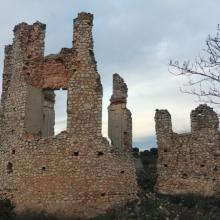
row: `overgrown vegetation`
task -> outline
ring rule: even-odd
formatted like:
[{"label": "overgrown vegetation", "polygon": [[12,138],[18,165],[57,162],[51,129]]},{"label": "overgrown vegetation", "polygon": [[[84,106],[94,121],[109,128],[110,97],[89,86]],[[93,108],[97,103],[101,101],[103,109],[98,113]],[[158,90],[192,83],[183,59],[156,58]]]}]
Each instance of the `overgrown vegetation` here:
[{"label": "overgrown vegetation", "polygon": [[[117,210],[110,210],[108,214],[96,217],[90,220],[220,220],[220,198],[204,197],[192,195],[191,194],[187,195],[175,196],[159,195],[154,192],[154,188],[156,180],[156,171],[157,149],[153,149],[140,152],[138,148],[135,148],[133,154],[136,159],[142,161],[143,169],[138,175],[138,181],[141,191],[140,189],[139,199]],[[14,212],[14,205],[8,200],[1,199],[0,202],[0,220],[66,220],[47,215],[43,213],[38,214],[30,212],[27,212],[17,217]],[[75,220],[72,217],[71,220]]]},{"label": "overgrown vegetation", "polygon": [[148,192],[148,191],[152,192],[154,189],[154,188],[156,181],[156,169],[157,153],[157,149],[155,148],[153,148],[149,151],[147,150],[138,154],[138,156],[141,161],[143,165],[143,171],[138,174],[138,179],[137,177],[138,183],[139,185],[144,192]]},{"label": "overgrown vegetation", "polygon": [[14,209],[14,205],[12,204],[10,200],[2,198],[0,198],[0,220],[12,220],[15,216]]}]

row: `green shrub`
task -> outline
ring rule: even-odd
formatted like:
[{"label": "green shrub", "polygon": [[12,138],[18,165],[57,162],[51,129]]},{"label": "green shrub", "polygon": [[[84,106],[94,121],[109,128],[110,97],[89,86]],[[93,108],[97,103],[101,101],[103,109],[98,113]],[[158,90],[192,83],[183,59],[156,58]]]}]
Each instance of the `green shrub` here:
[{"label": "green shrub", "polygon": [[13,220],[14,216],[15,216],[14,209],[15,208],[11,201],[8,199],[0,199],[0,220]]},{"label": "green shrub", "polygon": [[136,147],[132,149],[133,156],[136,158],[139,158],[139,148],[136,148]]},{"label": "green shrub", "polygon": [[112,214],[106,214],[108,215],[103,215],[95,217],[96,218],[92,218],[89,220],[116,220],[116,216]]},{"label": "green shrub", "polygon": [[194,208],[196,206],[200,199],[199,197],[191,194],[186,194],[188,195],[183,195],[182,198],[182,202],[183,206],[184,206],[190,209]]},{"label": "green shrub", "polygon": [[153,155],[157,156],[158,152],[157,148],[151,148],[150,151],[152,154]]},{"label": "green shrub", "polygon": [[219,208],[220,208],[220,198],[215,197],[212,197],[208,198],[204,198],[204,200],[208,203],[213,206],[215,206]]},{"label": "green shrub", "polygon": [[195,216],[195,212],[194,212],[191,210],[185,210],[180,214],[179,219],[180,220],[196,220]]},{"label": "green shrub", "polygon": [[138,153],[139,152],[139,148],[135,147],[131,150],[133,150],[133,152]]},{"label": "green shrub", "polygon": [[180,204],[182,200],[181,196],[177,195],[171,195],[173,196],[169,196],[169,201],[173,204]]},{"label": "green shrub", "polygon": [[21,214],[16,217],[16,220],[61,220],[57,218],[46,214],[42,212],[40,213],[36,213],[31,211],[27,211]]},{"label": "green shrub", "polygon": [[140,152],[140,154],[142,157],[146,156],[150,156],[151,154],[152,153],[148,150],[144,150],[143,152]]}]

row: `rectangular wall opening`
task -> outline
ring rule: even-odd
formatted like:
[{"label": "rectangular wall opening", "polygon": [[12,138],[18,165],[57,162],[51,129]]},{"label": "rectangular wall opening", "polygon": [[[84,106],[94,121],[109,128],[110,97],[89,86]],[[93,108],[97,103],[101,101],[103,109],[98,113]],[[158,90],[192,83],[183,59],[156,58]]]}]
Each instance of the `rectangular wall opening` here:
[{"label": "rectangular wall opening", "polygon": [[55,90],[55,107],[54,105],[55,112],[55,117],[54,134],[56,135],[62,131],[66,130],[67,128],[67,90]]},{"label": "rectangular wall opening", "polygon": [[[27,101],[25,113],[26,114],[25,119],[25,132],[30,135],[39,137],[45,137],[43,138],[50,137],[56,135],[67,128],[67,90],[63,90],[43,89],[37,88],[30,86],[28,89]],[[15,107],[13,111],[16,111]]]}]

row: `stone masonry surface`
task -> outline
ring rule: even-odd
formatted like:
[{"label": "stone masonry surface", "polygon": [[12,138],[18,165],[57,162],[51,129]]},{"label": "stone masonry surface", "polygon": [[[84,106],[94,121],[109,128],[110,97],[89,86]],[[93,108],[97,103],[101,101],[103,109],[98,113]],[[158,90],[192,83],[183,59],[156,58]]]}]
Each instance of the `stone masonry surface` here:
[{"label": "stone masonry surface", "polygon": [[114,147],[117,147],[126,151],[131,151],[132,149],[132,122],[131,113],[127,108],[126,106],[127,102],[127,93],[128,91],[127,86],[124,81],[118,74],[114,74],[113,77],[113,94],[110,100],[110,104],[108,108],[108,119],[109,117],[108,126],[108,133],[109,137],[111,140]]},{"label": "stone masonry surface", "polygon": [[158,146],[157,179],[156,190],[161,193],[168,194],[175,194],[192,193],[207,196],[220,196],[220,134],[218,130],[219,121],[217,115],[213,110],[213,109],[206,105],[199,105],[196,109],[191,112],[191,133],[181,134],[174,133],[172,129],[171,116],[167,110],[157,110],[155,115],[157,142]]},{"label": "stone masonry surface", "polygon": [[[101,135],[102,107],[102,87],[99,75],[97,71],[93,48],[92,28],[93,24],[93,15],[88,13],[80,13],[74,21],[73,42],[73,48],[62,48],[59,54],[44,56],[44,42],[46,26],[39,22],[29,25],[25,23],[18,24],[14,29],[14,37],[12,45],[5,46],[5,54],[0,119],[0,194],[9,197],[15,203],[17,212],[25,211],[27,209],[65,216],[91,217],[105,212],[109,209],[123,205],[137,198],[138,189],[136,179],[136,173],[133,160],[130,153],[124,148],[131,148],[131,118],[130,113],[126,108],[127,89],[124,83],[120,84],[118,93],[114,93],[111,104],[116,100],[128,120],[128,124],[123,134],[124,143],[114,147]],[[54,137],[54,89],[68,89],[67,112],[67,129]],[[113,79],[119,82],[123,80],[116,74]],[[117,82],[113,83],[117,88]]]}]

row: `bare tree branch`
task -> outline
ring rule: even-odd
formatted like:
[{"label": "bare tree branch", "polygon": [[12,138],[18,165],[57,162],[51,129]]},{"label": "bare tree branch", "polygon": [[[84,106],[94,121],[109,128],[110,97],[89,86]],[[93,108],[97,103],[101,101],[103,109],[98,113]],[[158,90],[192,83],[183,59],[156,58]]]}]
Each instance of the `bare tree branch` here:
[{"label": "bare tree branch", "polygon": [[196,96],[198,99],[200,101],[214,105],[220,106],[220,25],[218,25],[217,32],[216,36],[212,37],[213,36],[208,36],[206,43],[206,48],[202,52],[202,54],[195,58],[195,62],[186,61],[181,64],[177,61],[170,61],[169,66],[169,71],[176,76],[183,76],[188,78],[188,82],[184,85],[184,89],[181,89],[182,92]]}]

